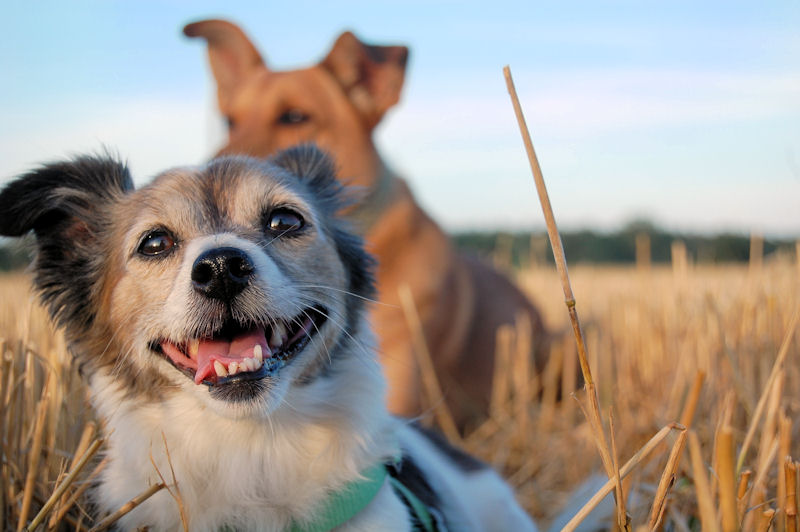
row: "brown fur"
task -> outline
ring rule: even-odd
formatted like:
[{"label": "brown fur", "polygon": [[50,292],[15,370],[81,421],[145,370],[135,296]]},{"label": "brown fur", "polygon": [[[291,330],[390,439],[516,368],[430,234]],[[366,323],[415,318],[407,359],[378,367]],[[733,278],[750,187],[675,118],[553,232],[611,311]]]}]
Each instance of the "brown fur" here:
[{"label": "brown fur", "polygon": [[[381,359],[390,383],[389,408],[401,415],[418,415],[422,406],[421,378],[411,346],[411,336],[400,306],[398,288],[407,282],[414,297],[437,372],[444,385],[447,403],[461,428],[486,415],[491,389],[496,330],[501,324],[512,324],[520,313],[529,317],[538,353],[543,353],[544,330],[540,315],[525,296],[501,274],[477,260],[460,254],[437,224],[419,207],[407,185],[384,166],[372,140],[372,131],[387,110],[398,101],[403,81],[408,50],[401,46],[370,46],[359,41],[351,32],[342,33],[323,62],[306,69],[279,72],[270,71],[250,41],[238,27],[225,21],[209,20],[185,26],[185,35],[207,39],[211,66],[217,82],[219,107],[231,124],[228,143],[220,152],[265,156],[298,142],[313,141],[335,156],[342,177],[366,190],[362,203],[350,214],[365,234],[369,250],[378,258],[377,284],[381,303],[372,308],[372,319],[381,343]],[[540,355],[535,362],[540,370],[545,362]]]}]

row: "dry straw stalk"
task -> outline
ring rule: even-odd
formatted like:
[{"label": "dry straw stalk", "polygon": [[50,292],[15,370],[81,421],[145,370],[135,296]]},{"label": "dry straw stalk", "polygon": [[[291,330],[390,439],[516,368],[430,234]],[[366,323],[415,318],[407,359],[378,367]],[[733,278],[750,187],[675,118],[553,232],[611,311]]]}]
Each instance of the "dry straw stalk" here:
[{"label": "dry straw stalk", "polygon": [[100,448],[104,441],[102,438],[94,441],[73,466],[70,472],[52,494],[34,518],[30,523],[27,528],[31,530],[35,530],[53,508],[59,499],[73,483],[86,465],[94,456]]},{"label": "dry straw stalk", "polygon": [[[619,471],[621,478],[624,478],[633,471],[635,467],[648,457],[652,452],[666,437],[670,431],[675,430],[683,431],[685,430],[682,426],[675,424],[671,424],[664,427],[660,430],[629,460],[623,466]],[[604,485],[563,528],[561,532],[573,532],[578,526],[617,485],[616,478],[610,478]]]},{"label": "dry straw stalk", "polygon": [[45,428],[49,394],[47,385],[42,392],[42,396],[38,404],[37,409],[35,428],[30,449],[28,471],[23,492],[22,508],[19,515],[17,530],[21,531],[25,530],[27,519],[34,494],[36,478],[37,479],[41,454],[44,429]]},{"label": "dry straw stalk", "polygon": [[733,432],[730,426],[723,426],[718,436],[716,452],[719,488],[721,520],[723,532],[734,532],[740,528],[737,506],[737,499],[736,495],[737,489],[734,470],[734,447]]},{"label": "dry straw stalk", "polygon": [[[510,68],[506,65],[504,72],[507,86],[526,150],[547,227],[547,231],[553,252],[574,334],[587,397],[589,401],[588,419],[592,428],[592,433],[607,475],[612,478],[616,475],[608,443],[604,432],[597,393],[588,360],[585,341],[577,311],[577,303],[572,290],[563,247],[542,173],[512,78]],[[624,507],[621,486],[617,484],[616,491],[618,522],[625,522]]]},{"label": "dry straw stalk", "polygon": [[800,305],[798,305],[793,313],[792,317],[766,385],[760,397],[739,454],[736,466],[737,472],[741,471],[756,430],[762,418],[762,414],[775,382],[779,375],[780,371],[789,352],[789,348],[800,319]]},{"label": "dry straw stalk", "polygon": [[706,473],[706,468],[702,456],[700,444],[697,435],[693,431],[689,431],[689,446],[696,493],[702,524],[702,530],[710,532],[719,532],[719,526],[714,508],[713,497],[711,492],[709,479]]},{"label": "dry straw stalk", "polygon": [[[651,510],[648,526],[648,530],[657,530],[662,522],[667,503],[667,495],[674,483],[685,445],[688,432],[684,430],[679,433],[672,448],[658,485]],[[705,377],[705,373],[701,371],[697,374],[680,418],[682,426],[687,429],[691,428]]]},{"label": "dry straw stalk", "polygon": [[787,456],[784,462],[784,470],[786,490],[786,495],[783,504],[785,519],[785,530],[793,532],[797,531],[797,504],[796,500],[797,492],[797,468],[791,457]]},{"label": "dry straw stalk", "polygon": [[151,486],[139,495],[135,497],[112,514],[106,517],[95,526],[88,532],[100,532],[108,529],[121,518],[128,513],[144,502],[157,492],[166,487],[165,483],[159,483]]},{"label": "dry straw stalk", "polygon": [[444,394],[436,376],[436,372],[426,342],[422,325],[410,288],[407,284],[403,284],[397,289],[406,321],[410,328],[416,361],[419,367],[425,390],[433,407],[437,422],[447,437],[454,442],[460,442],[460,435],[453,418],[444,400]]}]

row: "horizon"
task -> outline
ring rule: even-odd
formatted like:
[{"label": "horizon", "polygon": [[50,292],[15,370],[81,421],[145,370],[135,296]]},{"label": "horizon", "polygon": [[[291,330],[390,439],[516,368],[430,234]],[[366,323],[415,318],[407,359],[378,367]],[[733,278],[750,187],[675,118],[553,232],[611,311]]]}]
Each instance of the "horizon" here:
[{"label": "horizon", "polygon": [[129,160],[137,186],[159,171],[175,165],[202,164],[225,140],[203,44],[180,36],[183,24],[210,16],[223,16],[240,24],[273,68],[312,64],[324,56],[338,33],[347,28],[369,43],[409,45],[411,57],[401,100],[375,132],[378,149],[388,165],[409,181],[421,204],[450,233],[478,230],[537,230],[544,225],[527,161],[502,75],[502,66],[510,65],[561,230],[615,231],[633,220],[646,219],[667,231],[709,235],[726,233],[790,239],[800,237],[800,44],[800,5],[789,2],[758,6],[744,2],[678,3],[643,6],[635,2],[542,4],[506,2],[485,6],[477,2],[410,3],[403,9],[355,0],[336,6],[308,2],[270,6],[250,1],[220,8],[212,2],[144,1],[132,5],[94,1],[66,5],[50,0],[32,5],[9,5],[1,22],[0,64],[7,78],[0,88],[1,143],[0,184],[39,163],[108,145]]}]

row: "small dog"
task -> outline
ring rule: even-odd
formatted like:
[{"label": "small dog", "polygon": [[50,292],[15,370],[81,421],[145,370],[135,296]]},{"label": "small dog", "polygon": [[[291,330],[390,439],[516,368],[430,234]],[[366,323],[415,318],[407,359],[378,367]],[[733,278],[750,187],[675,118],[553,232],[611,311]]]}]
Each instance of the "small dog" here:
[{"label": "small dog", "polygon": [[411,417],[421,412],[422,381],[397,289],[407,283],[418,309],[427,345],[446,394],[446,401],[459,427],[465,428],[481,420],[487,413],[491,391],[497,327],[514,323],[519,316],[528,320],[533,337],[535,367],[541,371],[546,364],[546,339],[541,316],[527,298],[504,276],[477,259],[460,254],[437,224],[419,207],[406,183],[387,168],[373,145],[372,132],[388,109],[398,102],[404,79],[408,50],[405,46],[373,46],[362,43],[350,32],[341,35],[323,62],[309,68],[280,72],[270,71],[251,42],[239,27],[222,20],[206,20],[185,26],[185,35],[206,38],[212,70],[217,82],[219,107],[229,124],[229,141],[220,153],[265,156],[298,143],[312,141],[334,156],[340,175],[366,192],[350,215],[366,238],[368,249],[379,260],[376,275],[380,304],[372,307],[371,317],[381,345],[381,359],[389,380],[389,407],[392,412]]},{"label": "small dog", "polygon": [[137,191],[124,165],[108,157],[85,157],[46,166],[17,178],[0,192],[0,234],[15,237],[34,231],[37,253],[33,268],[35,286],[56,323],[64,329],[68,344],[87,379],[94,407],[106,424],[108,464],[93,498],[100,512],[111,512],[159,480],[159,470],[169,482],[174,470],[176,502],[164,489],[120,520],[121,529],[216,531],[223,530],[461,530],[534,530],[534,526],[498,475],[409,423],[388,415],[384,402],[384,383],[365,316],[365,302],[374,296],[370,259],[338,213],[345,205],[348,195],[335,177],[330,160],[315,148],[305,146],[282,152],[269,161],[238,157],[217,158],[204,166],[168,170]]}]

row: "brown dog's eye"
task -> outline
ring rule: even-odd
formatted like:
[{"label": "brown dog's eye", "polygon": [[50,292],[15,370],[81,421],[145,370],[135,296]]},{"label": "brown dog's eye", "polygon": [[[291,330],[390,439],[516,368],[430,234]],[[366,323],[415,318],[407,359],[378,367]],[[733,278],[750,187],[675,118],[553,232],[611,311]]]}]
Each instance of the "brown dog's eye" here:
[{"label": "brown dog's eye", "polygon": [[298,125],[306,122],[310,120],[310,116],[302,111],[298,109],[289,109],[281,114],[277,121],[281,124],[288,125]]},{"label": "brown dog's eye", "polygon": [[139,253],[146,256],[157,256],[169,251],[175,246],[175,240],[170,234],[163,230],[158,230],[147,234],[141,242],[138,249]]},{"label": "brown dog's eye", "polygon": [[266,229],[274,233],[284,234],[293,232],[301,229],[304,225],[304,220],[299,214],[287,209],[277,209],[268,216],[266,224]]}]

